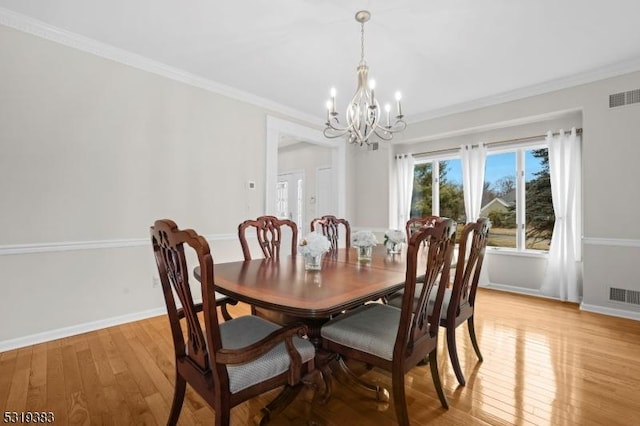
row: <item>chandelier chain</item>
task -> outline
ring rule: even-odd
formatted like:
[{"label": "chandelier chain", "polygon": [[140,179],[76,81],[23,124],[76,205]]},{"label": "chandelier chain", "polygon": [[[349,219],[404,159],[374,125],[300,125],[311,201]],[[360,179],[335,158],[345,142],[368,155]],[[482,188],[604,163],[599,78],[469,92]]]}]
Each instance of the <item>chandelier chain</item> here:
[{"label": "chandelier chain", "polygon": [[362,22],[361,25],[361,61],[359,62],[363,63],[365,62],[364,59],[364,22]]}]

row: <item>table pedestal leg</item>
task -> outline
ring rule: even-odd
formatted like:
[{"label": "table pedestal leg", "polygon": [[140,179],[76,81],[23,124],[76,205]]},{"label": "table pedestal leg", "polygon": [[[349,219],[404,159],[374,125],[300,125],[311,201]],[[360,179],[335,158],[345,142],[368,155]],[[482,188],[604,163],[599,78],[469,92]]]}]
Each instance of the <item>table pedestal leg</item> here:
[{"label": "table pedestal leg", "polygon": [[342,357],[338,357],[338,365],[340,369],[345,375],[349,379],[354,383],[361,389],[369,393],[374,393],[377,401],[382,402],[389,402],[389,392],[387,389],[375,384],[368,382],[364,380],[358,376],[347,366]]}]

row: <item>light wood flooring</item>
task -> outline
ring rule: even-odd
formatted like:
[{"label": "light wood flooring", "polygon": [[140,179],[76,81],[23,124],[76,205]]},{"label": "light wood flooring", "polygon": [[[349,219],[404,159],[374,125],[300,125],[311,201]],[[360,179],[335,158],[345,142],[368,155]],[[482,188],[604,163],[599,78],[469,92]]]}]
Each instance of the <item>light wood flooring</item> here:
[{"label": "light wood flooring", "polygon": [[[410,419],[416,425],[640,425],[640,322],[581,312],[576,305],[495,291],[480,289],[476,313],[476,330],[485,361],[478,364],[469,341],[465,324],[458,328],[458,345],[467,386],[458,386],[447,356],[444,339],[440,339],[439,366],[451,409],[442,409],[436,396],[428,367],[417,367],[408,375],[406,385]],[[173,350],[167,318],[162,316],[45,343],[0,353],[0,406],[3,411],[53,411],[57,424],[106,424],[119,425],[166,424],[173,391]],[[310,419],[321,425],[395,425],[393,403],[380,403],[346,383],[334,382],[334,394],[326,405],[311,403],[311,392],[303,391],[283,413],[272,421],[272,425],[299,425]],[[213,412],[189,387],[179,424],[213,424]],[[261,409],[274,395],[273,391],[232,409],[233,425],[253,424]],[[362,376],[390,388],[390,375],[375,369]],[[236,315],[249,312],[247,306],[239,305],[230,309]]]}]

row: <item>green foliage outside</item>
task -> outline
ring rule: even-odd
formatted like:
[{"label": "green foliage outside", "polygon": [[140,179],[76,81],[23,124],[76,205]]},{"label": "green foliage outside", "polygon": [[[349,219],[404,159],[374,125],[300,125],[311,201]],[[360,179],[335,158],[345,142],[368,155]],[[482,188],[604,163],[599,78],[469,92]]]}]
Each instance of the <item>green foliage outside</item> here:
[{"label": "green foliage outside", "polygon": [[535,178],[528,182],[526,188],[526,217],[527,229],[526,234],[527,248],[537,248],[541,246],[548,248],[552,237],[555,220],[555,216],[553,208],[551,186],[549,170],[548,149],[539,149],[533,151],[533,156],[540,159],[542,169],[538,172],[534,174]]}]

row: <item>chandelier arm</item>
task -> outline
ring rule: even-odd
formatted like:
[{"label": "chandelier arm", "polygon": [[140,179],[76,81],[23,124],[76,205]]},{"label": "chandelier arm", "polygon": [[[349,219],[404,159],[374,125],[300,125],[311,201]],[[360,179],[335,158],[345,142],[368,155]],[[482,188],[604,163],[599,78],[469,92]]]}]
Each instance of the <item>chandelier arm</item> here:
[{"label": "chandelier arm", "polygon": [[[380,129],[375,129],[374,132],[378,138],[379,138],[385,141],[389,141],[393,139],[393,134],[385,129],[383,128],[378,128]],[[381,132],[378,131],[381,130]]]},{"label": "chandelier arm", "polygon": [[332,134],[330,132],[331,129],[327,128],[325,128],[323,132],[323,133],[326,138],[333,139],[337,138],[342,137],[347,134],[347,131],[342,132],[338,133]]}]

